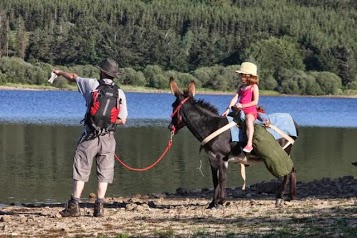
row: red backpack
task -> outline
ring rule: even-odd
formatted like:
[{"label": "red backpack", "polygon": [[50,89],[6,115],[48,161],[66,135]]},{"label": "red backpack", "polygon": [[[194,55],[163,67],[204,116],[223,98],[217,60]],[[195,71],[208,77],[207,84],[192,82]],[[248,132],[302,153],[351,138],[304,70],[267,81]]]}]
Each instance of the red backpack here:
[{"label": "red backpack", "polygon": [[116,127],[116,121],[118,117],[120,109],[119,93],[118,92],[119,87],[112,82],[111,84],[106,84],[103,80],[99,80],[99,86],[92,92],[90,104],[88,105],[87,112],[84,119],[85,124],[91,128],[95,134],[100,135],[106,134],[110,131],[115,131]]}]

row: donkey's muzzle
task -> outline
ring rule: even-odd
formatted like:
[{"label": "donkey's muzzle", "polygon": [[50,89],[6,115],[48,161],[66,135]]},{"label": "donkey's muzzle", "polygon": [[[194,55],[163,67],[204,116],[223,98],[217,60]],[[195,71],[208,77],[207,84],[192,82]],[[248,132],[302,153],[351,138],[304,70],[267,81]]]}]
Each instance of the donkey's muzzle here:
[{"label": "donkey's muzzle", "polygon": [[174,123],[170,123],[170,126],[169,124],[168,128],[172,134],[173,133],[176,134],[176,127],[172,124]]}]

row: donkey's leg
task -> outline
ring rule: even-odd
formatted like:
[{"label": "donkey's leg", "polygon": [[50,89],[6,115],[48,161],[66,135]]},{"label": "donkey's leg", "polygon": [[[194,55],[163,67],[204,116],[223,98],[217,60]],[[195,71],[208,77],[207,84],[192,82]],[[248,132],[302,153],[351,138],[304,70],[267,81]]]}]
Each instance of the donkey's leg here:
[{"label": "donkey's leg", "polygon": [[284,198],[283,200],[285,189],[286,191],[286,187],[289,181],[291,175],[291,171],[289,174],[284,176],[283,182],[282,182],[278,191],[278,193],[276,197],[276,201],[275,206],[278,207],[282,205]]},{"label": "donkey's leg", "polygon": [[291,171],[289,174],[284,176],[283,180],[279,188],[276,198],[279,199],[283,199],[284,197],[284,193],[286,189],[288,183],[291,175]]},{"label": "donkey's leg", "polygon": [[212,208],[216,206],[217,206],[218,202],[218,191],[220,188],[218,186],[218,169],[211,165],[212,178],[213,182],[213,190],[214,188],[213,195],[213,199],[209,205],[208,208]]},{"label": "donkey's leg", "polygon": [[214,192],[213,199],[208,208],[218,207],[216,206],[221,205],[225,204],[226,198],[226,191],[227,175],[227,171],[228,161],[224,162],[223,160],[219,160],[218,165],[218,169],[214,166],[211,165],[212,177],[213,178]]},{"label": "donkey's leg", "polygon": [[227,175],[228,161],[225,161],[221,160],[220,166],[218,179],[219,185],[218,184],[219,189],[218,198],[218,204],[222,205],[225,203],[226,199],[226,193]]},{"label": "donkey's leg", "polygon": [[296,184],[296,171],[294,167],[293,167],[290,177],[290,186],[289,199],[291,200],[295,200],[296,198],[297,193]]}]

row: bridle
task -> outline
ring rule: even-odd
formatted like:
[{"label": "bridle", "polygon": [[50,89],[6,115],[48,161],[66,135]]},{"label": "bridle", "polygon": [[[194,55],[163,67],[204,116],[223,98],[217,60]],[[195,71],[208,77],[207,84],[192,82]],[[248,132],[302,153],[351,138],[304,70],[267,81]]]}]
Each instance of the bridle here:
[{"label": "bridle", "polygon": [[[180,102],[180,103],[175,109],[171,115],[170,114],[171,119],[177,114],[178,119],[178,123],[176,124],[180,124],[182,120],[182,116],[179,113],[180,110],[185,102],[188,101],[189,97],[187,97]],[[175,132],[176,131],[176,127],[173,125],[171,125],[171,132]]]}]

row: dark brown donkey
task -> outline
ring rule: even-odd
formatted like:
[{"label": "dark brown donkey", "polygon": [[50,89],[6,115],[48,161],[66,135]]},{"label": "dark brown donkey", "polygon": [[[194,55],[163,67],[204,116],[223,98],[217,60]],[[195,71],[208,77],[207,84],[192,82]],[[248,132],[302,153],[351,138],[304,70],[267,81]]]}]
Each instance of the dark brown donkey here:
[{"label": "dark brown donkey", "polygon": [[[176,98],[175,102],[172,104],[173,110],[171,117],[172,118],[169,129],[177,133],[182,127],[186,126],[197,139],[201,142],[212,133],[221,128],[229,123],[226,117],[220,116],[217,109],[210,104],[202,100],[195,100],[194,96],[196,89],[194,81],[190,83],[187,91],[181,92],[173,78],[170,78],[170,88],[172,93]],[[227,175],[228,161],[233,158],[242,153],[242,145],[238,143],[232,143],[230,130],[227,130],[215,137],[202,147],[208,155],[211,168],[214,188],[214,194],[212,202],[209,204],[209,208],[217,207],[223,205],[226,200],[226,191]],[[294,167],[291,172],[285,176],[277,195],[276,206],[281,205],[286,187],[290,180],[290,186],[289,199],[294,199],[296,195],[296,173]],[[285,145],[287,141],[283,138],[278,140],[280,145]],[[284,149],[289,155],[293,145],[290,145]]]}]

